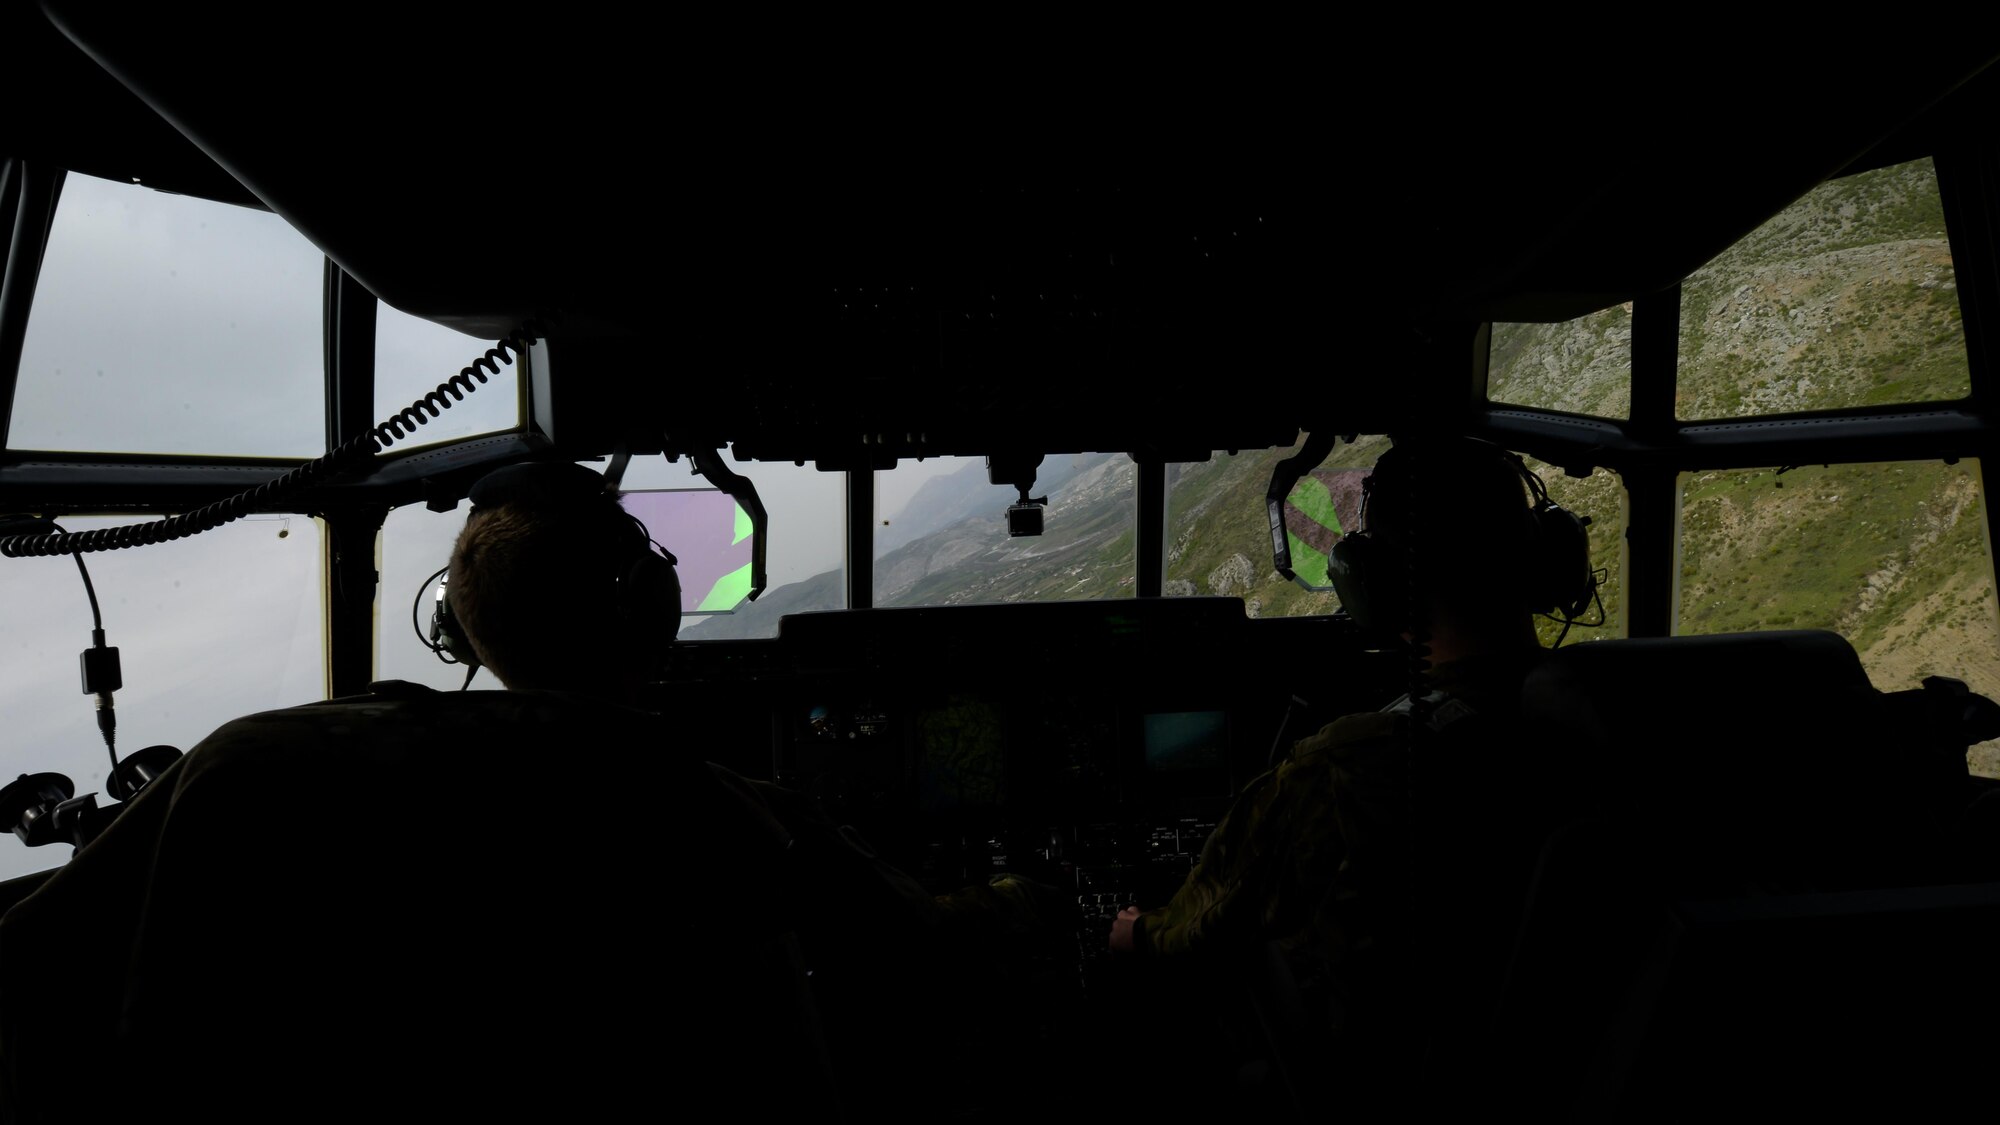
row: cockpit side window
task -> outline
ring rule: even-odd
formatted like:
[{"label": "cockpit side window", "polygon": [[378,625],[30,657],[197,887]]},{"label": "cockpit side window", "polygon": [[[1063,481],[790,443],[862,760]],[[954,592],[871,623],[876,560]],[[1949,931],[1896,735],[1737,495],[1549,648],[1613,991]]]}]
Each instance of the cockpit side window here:
[{"label": "cockpit side window", "polygon": [[[491,345],[491,341],[467,335],[378,303],[376,330],[374,408],[370,418],[385,419],[432,392],[440,384],[450,379]],[[449,408],[417,430],[410,441],[397,444],[397,452],[512,429],[522,425],[520,363],[504,364],[471,394],[452,400]]]},{"label": "cockpit side window", "polygon": [[[120,758],[150,745],[167,744],[186,750],[222,723],[245,714],[317,701],[326,697],[322,528],[313,517],[257,514],[202,535],[136,550],[86,555],[109,644],[120,648],[123,686],[114,696]],[[0,603],[6,643],[0,646],[0,714],[6,715],[7,735],[0,743],[0,774],[59,772],[71,778],[77,795],[96,792],[102,805],[109,758],[95,722],[93,700],[81,693],[77,654],[90,645],[92,618],[75,562],[70,556],[8,558],[0,569]],[[27,848],[10,838],[0,839],[0,879],[51,867],[68,860],[67,846]],[[125,518],[67,517],[62,525],[72,532],[133,522]]]},{"label": "cockpit side window", "polygon": [[317,456],[326,446],[323,332],[324,257],[278,215],[73,173],[66,177],[52,225],[27,327],[7,445],[16,450],[298,458]]},{"label": "cockpit side window", "polygon": [[1683,420],[1961,399],[1971,390],[1953,260],[1933,161],[1927,158],[1827,181],[1687,277],[1682,286],[1676,415]]},{"label": "cockpit side window", "polygon": [[1629,301],[1571,321],[1549,324],[1493,323],[1488,358],[1487,397],[1492,402],[1620,419],[1631,417],[1632,311]]},{"label": "cockpit side window", "polygon": [[[1886,691],[1913,688],[1933,673],[1964,679],[1975,692],[2000,696],[2000,621],[1979,465],[1969,460],[1951,466],[1940,462],[1903,462],[1684,473],[1680,479],[1681,512],[1677,591],[1677,631],[1684,634],[1811,628],[1833,630],[1853,643],[1876,686]],[[1974,746],[1969,760],[1976,773],[2000,778],[2000,742]]]}]

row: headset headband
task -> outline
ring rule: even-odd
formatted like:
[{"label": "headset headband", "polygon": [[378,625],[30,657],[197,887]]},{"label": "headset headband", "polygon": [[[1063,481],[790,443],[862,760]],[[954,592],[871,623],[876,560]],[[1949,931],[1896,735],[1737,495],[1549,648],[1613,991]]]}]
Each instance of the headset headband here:
[{"label": "headset headband", "polygon": [[1590,565],[1587,519],[1577,517],[1554,502],[1541,479],[1519,455],[1483,440],[1459,437],[1428,447],[1425,438],[1403,443],[1385,453],[1363,485],[1363,528],[1335,543],[1328,570],[1350,616],[1382,631],[1394,632],[1411,579],[1402,572],[1409,559],[1400,552],[1386,552],[1372,537],[1368,511],[1375,492],[1383,480],[1407,487],[1415,474],[1404,462],[1419,460],[1425,476],[1442,483],[1491,454],[1482,472],[1507,464],[1526,485],[1532,502],[1520,509],[1522,536],[1518,541],[1494,545],[1498,553],[1483,564],[1519,567],[1522,600],[1531,612],[1546,613],[1568,621],[1577,618],[1595,596],[1596,581]]},{"label": "headset headband", "polygon": [[560,510],[596,496],[615,502],[617,494],[609,488],[604,477],[584,467],[568,462],[532,462],[501,468],[484,476],[472,486],[468,496],[475,510],[509,503],[537,509]]}]

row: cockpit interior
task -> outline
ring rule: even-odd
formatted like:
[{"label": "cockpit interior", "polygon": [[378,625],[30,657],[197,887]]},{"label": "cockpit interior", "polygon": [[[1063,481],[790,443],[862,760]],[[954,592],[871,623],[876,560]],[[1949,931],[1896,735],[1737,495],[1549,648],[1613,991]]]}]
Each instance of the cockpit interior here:
[{"label": "cockpit interior", "polygon": [[[1999,1034],[1976,997],[2000,924],[2000,617],[1984,481],[2000,418],[2000,43],[1941,33],[1916,50],[1834,15],[1807,29],[1725,35],[1655,13],[1592,28],[1411,26],[1364,42],[1302,15],[1172,31],[714,12],[443,14],[337,5],[264,16],[38,1],[0,8],[0,633],[7,641],[0,892],[0,1117],[39,1124],[182,1112],[215,1120],[512,1119],[604,1112],[986,1122],[1131,1113],[1390,1120],[1479,1113],[1576,1122],[1975,1112]],[[1108,942],[1121,911],[1172,901],[1246,791],[1316,730],[1422,692],[1424,656],[1364,631],[1330,585],[1329,556],[1362,524],[1369,466],[1406,436],[1473,436],[1515,453],[1550,503],[1575,512],[1588,596],[1535,627],[1546,649],[1504,742],[1412,741],[1408,814],[1423,834],[1393,1026],[1339,1018],[1265,934],[1199,970],[1140,968]],[[550,461],[600,473],[678,568],[681,621],[640,704],[663,728],[549,720],[440,637],[447,564],[479,481],[501,467]],[[963,888],[1026,887],[1051,925],[925,950],[877,938],[796,829],[776,847],[718,811],[744,798],[706,762],[826,826],[844,864],[888,870],[942,902]],[[791,925],[847,931],[801,954]]]}]

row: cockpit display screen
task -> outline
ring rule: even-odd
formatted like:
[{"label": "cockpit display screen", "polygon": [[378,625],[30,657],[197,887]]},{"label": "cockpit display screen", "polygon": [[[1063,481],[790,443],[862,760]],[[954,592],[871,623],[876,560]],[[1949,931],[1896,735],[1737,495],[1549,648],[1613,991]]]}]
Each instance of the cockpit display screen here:
[{"label": "cockpit display screen", "polygon": [[1361,469],[1318,469],[1298,479],[1283,505],[1284,530],[1295,580],[1307,589],[1322,591],[1333,589],[1328,567],[1333,546],[1346,531],[1356,529],[1360,523],[1362,484],[1370,471]]},{"label": "cockpit display screen", "polygon": [[728,613],[743,603],[751,589],[753,532],[750,516],[728,494],[714,489],[678,489],[670,490],[638,490],[621,493],[620,500],[625,510],[641,520],[654,540],[675,556],[684,614]]},{"label": "cockpit display screen", "polygon": [[1005,795],[1005,763],[1000,712],[992,702],[969,696],[956,695],[914,714],[909,727],[916,742],[918,806],[928,814],[938,814],[958,810],[999,808]]},{"label": "cockpit display screen", "polygon": [[1208,769],[1228,769],[1228,728],[1226,712],[1220,711],[1150,713],[1143,716],[1143,743],[1146,766],[1149,770],[1174,772]]}]

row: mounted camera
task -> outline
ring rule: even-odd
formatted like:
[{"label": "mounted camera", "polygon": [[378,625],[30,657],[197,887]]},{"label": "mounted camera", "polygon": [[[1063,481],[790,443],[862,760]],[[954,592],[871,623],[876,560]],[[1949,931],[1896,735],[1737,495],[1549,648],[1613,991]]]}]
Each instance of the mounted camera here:
[{"label": "mounted camera", "polygon": [[997,486],[1011,485],[1018,491],[1019,499],[1006,510],[1009,537],[1040,536],[1044,529],[1044,514],[1048,501],[1046,496],[1032,498],[1029,494],[1036,480],[1036,470],[1044,458],[1037,454],[994,454],[987,458],[990,483]]},{"label": "mounted camera", "polygon": [[1044,526],[1044,513],[1047,497],[1029,498],[1024,493],[1020,501],[1010,506],[1006,512],[1008,532],[1011,537],[1036,536],[1043,534]]}]

